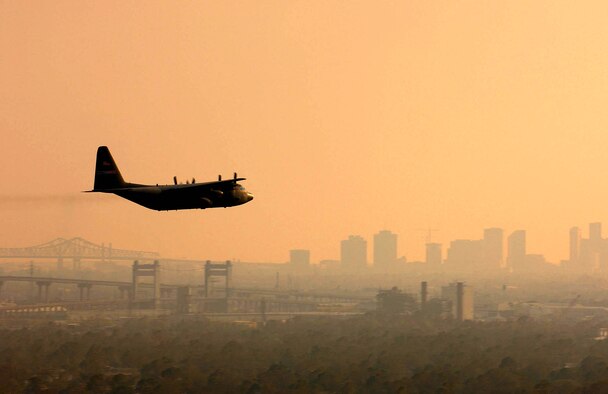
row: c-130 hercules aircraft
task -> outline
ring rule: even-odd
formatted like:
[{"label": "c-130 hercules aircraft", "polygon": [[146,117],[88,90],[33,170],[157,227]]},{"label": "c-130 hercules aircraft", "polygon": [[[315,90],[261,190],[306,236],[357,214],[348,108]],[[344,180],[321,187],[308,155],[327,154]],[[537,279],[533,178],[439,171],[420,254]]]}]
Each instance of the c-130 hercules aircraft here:
[{"label": "c-130 hercules aircraft", "polygon": [[246,191],[244,187],[237,183],[246,178],[238,178],[236,172],[233,179],[222,180],[220,174],[218,181],[196,183],[193,177],[192,183],[178,184],[175,176],[173,185],[145,185],[125,182],[107,146],[100,146],[97,151],[94,187],[90,192],[112,193],[147,208],[160,211],[167,210],[200,209],[224,207],[230,207],[244,204],[252,200],[254,195]]}]

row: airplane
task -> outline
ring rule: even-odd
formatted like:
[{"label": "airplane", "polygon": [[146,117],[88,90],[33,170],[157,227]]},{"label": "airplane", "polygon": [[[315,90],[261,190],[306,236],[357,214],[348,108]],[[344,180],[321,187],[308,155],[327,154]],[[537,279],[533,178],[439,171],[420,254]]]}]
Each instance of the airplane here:
[{"label": "airplane", "polygon": [[196,183],[194,177],[191,183],[179,184],[174,176],[174,185],[145,185],[125,182],[107,146],[100,146],[97,151],[94,187],[90,192],[112,193],[140,205],[153,210],[162,211],[192,209],[223,208],[241,205],[253,200],[254,196],[238,183],[246,178],[238,178],[236,172],[233,179],[222,180],[220,175],[216,181]]}]

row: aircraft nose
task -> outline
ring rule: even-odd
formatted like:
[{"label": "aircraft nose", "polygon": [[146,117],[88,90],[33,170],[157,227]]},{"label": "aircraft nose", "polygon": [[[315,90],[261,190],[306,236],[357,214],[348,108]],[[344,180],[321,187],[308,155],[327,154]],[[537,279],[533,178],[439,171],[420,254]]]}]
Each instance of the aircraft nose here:
[{"label": "aircraft nose", "polygon": [[252,193],[248,192],[247,193],[247,200],[248,202],[254,199],[254,195]]}]

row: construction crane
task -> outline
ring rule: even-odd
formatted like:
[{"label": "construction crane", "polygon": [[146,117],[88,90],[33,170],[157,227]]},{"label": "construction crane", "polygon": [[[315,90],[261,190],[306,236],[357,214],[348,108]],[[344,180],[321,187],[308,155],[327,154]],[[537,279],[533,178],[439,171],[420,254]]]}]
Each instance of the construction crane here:
[{"label": "construction crane", "polygon": [[428,227],[430,228],[424,229],[415,229],[418,231],[423,231],[427,232],[426,239],[426,243],[432,243],[432,233],[440,231],[439,229],[435,229]]}]

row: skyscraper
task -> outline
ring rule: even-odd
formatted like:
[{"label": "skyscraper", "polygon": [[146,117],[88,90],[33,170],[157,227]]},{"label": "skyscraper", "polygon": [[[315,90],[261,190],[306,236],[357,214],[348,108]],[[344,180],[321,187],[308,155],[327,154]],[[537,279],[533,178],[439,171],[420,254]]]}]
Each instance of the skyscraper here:
[{"label": "skyscraper", "polygon": [[569,243],[570,249],[569,260],[571,264],[576,264],[579,259],[580,248],[581,232],[579,227],[571,227],[569,234]]},{"label": "skyscraper", "polygon": [[589,224],[589,238],[581,238],[581,231],[576,227],[570,228],[570,259],[571,267],[588,273],[600,271],[608,271],[608,240],[602,238],[602,227],[601,223],[598,222]]},{"label": "skyscraper", "polygon": [[341,266],[344,268],[364,268],[367,264],[367,241],[359,236],[352,235],[346,240],[341,241]]},{"label": "skyscraper", "polygon": [[501,268],[503,261],[503,230],[499,228],[490,228],[484,230],[483,246],[484,260],[484,265],[489,268]]},{"label": "skyscraper", "polygon": [[589,226],[589,240],[593,243],[598,243],[601,241],[602,237],[602,226],[600,222],[596,222],[594,223],[590,223]]},{"label": "skyscraper", "polygon": [[305,250],[300,249],[298,250],[290,250],[290,265],[297,268],[308,267],[310,264],[310,250]]},{"label": "skyscraper", "polygon": [[394,266],[397,259],[397,235],[392,233],[391,231],[384,230],[374,235],[374,249],[373,253],[374,257],[373,262],[375,268],[390,268]]},{"label": "skyscraper", "polygon": [[450,242],[450,246],[447,251],[446,265],[450,268],[479,269],[484,262],[483,259],[484,256],[483,251],[483,240],[454,240]]},{"label": "skyscraper", "polygon": [[511,269],[515,271],[522,268],[526,258],[526,234],[525,230],[516,230],[508,237],[507,266]]},{"label": "skyscraper", "polygon": [[442,253],[441,244],[437,243],[427,243],[426,246],[426,260],[425,260],[428,265],[437,266],[441,265],[442,261]]}]

